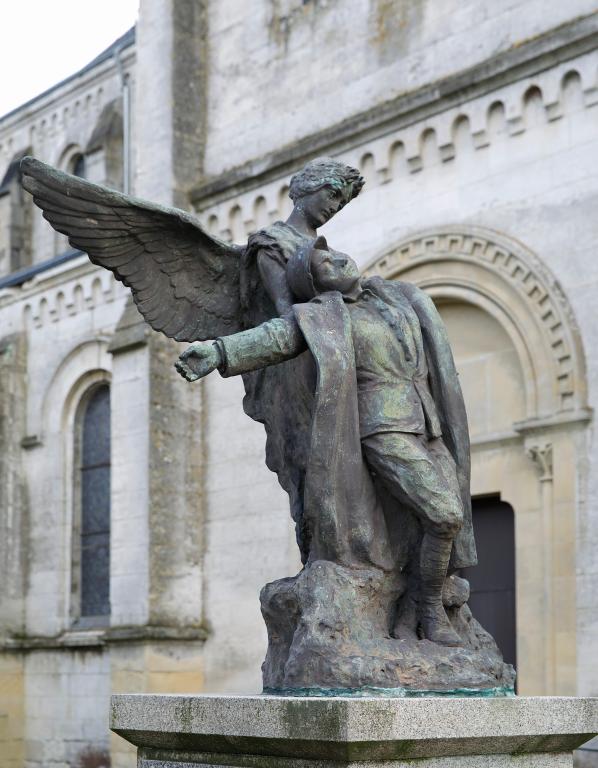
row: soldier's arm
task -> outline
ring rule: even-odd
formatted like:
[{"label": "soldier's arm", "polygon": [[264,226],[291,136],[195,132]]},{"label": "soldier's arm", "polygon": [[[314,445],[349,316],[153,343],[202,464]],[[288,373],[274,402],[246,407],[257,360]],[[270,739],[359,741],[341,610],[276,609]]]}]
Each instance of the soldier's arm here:
[{"label": "soldier's arm", "polygon": [[178,372],[189,381],[194,381],[205,376],[217,368],[223,377],[230,377],[276,364],[295,357],[307,348],[305,340],[294,317],[288,316],[283,318],[275,318],[249,330],[216,339],[214,342],[196,342],[181,354],[175,366]]},{"label": "soldier's arm", "polygon": [[217,339],[216,343],[221,350],[223,361],[219,369],[224,378],[273,365],[294,358],[306,349],[307,345],[300,329],[295,319],[291,314],[284,317],[275,318],[249,330]]}]

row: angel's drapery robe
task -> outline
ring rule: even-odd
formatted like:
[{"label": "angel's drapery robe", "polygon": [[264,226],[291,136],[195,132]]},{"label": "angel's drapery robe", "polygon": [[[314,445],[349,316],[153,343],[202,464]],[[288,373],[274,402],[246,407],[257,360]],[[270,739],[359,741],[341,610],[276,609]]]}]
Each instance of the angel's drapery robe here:
[{"label": "angel's drapery robe", "polygon": [[[267,451],[268,466],[278,472],[281,483],[289,493],[303,559],[325,558],[340,562],[384,565],[392,560],[379,499],[361,454],[357,380],[350,316],[340,294],[331,293],[293,308],[300,333],[309,351],[292,360],[244,375],[247,393],[244,406],[250,415],[265,423],[268,436]],[[407,304],[419,321],[424,347],[428,381],[433,400],[425,409],[428,422],[436,423],[455,462],[464,510],[464,523],[454,543],[450,568],[467,567],[476,563],[469,491],[469,442],[464,404],[445,329],[430,298],[410,284],[375,279],[368,281],[380,298],[401,312]],[[297,424],[289,424],[285,415],[294,408],[293,396],[305,394],[308,388],[313,400],[303,402],[309,413]],[[286,472],[295,447],[299,447],[295,477]],[[316,363],[317,375],[306,374],[305,356]],[[290,340],[281,338],[281,361]],[[261,364],[258,349],[253,349],[256,366]],[[244,339],[251,345],[251,334]],[[298,436],[292,429],[299,426]]]},{"label": "angel's drapery robe", "polygon": [[[270,470],[276,473],[280,484],[289,496],[290,512],[295,525],[297,542],[303,564],[309,557],[311,533],[303,513],[305,473],[310,451],[310,438],[316,379],[315,363],[312,355],[306,351],[297,357],[277,365],[243,374],[245,393],[243,407],[248,416],[264,425],[266,432],[266,464]],[[254,328],[268,320],[292,312],[292,297],[286,281],[286,264],[295,252],[309,243],[310,239],[283,222],[278,222],[252,235],[242,256],[239,275],[240,303],[244,328]]]}]

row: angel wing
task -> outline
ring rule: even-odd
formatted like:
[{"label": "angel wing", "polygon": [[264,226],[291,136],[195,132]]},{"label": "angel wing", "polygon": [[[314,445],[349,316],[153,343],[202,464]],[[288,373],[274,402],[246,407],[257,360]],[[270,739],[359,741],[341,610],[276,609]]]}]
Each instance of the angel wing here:
[{"label": "angel wing", "polygon": [[206,340],[240,331],[239,268],[243,247],[229,245],[206,233],[192,216],[181,210],[164,207],[111,190],[57,170],[31,157],[21,160],[22,183],[55,230],[67,235],[71,246],[87,253],[93,263],[110,270],[118,280],[130,288],[137,307],[151,327],[178,341]]}]

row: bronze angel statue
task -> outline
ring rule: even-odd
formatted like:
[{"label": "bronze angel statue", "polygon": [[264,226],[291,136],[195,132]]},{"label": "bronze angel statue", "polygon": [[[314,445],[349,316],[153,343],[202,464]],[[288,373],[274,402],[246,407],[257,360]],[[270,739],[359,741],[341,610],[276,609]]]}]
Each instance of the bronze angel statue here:
[{"label": "bronze angel statue", "polygon": [[304,569],[298,576],[266,585],[260,597],[270,643],[263,669],[265,690],[377,689],[440,690],[463,688],[505,691],[513,684],[513,669],[504,663],[493,640],[472,617],[467,605],[468,585],[458,572],[477,563],[471,519],[469,437],[463,397],[444,325],[431,299],[413,284],[374,277],[363,280],[352,258],[333,249],[316,231],[359,194],[365,183],[358,170],[330,157],[313,160],[291,178],[289,194],[294,206],[290,216],[251,235],[245,246],[230,245],[207,233],[190,214],[134,198],[58,171],[30,157],[22,161],[22,182],[53,227],[131,289],[137,308],[153,329],[179,341],[193,342],[176,363],[177,371],[191,383],[217,369],[224,376],[241,375],[245,385],[244,412],[266,427],[266,462],[288,494]]}]

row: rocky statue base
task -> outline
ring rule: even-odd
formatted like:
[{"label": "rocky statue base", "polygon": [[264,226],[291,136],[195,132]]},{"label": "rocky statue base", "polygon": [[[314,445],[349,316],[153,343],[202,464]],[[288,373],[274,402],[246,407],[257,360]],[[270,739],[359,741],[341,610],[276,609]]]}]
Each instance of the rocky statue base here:
[{"label": "rocky statue base", "polygon": [[572,768],[572,751],[598,732],[598,699],[552,698],[427,698],[405,699],[362,698],[314,698],[251,696],[116,695],[112,697],[111,729],[138,747],[137,768],[190,768],[194,766],[235,768],[437,768]]},{"label": "rocky statue base", "polygon": [[493,639],[472,616],[467,604],[469,588],[466,580],[453,576],[446,580],[443,596],[447,614],[462,643],[459,647],[442,646],[419,637],[416,605],[410,600],[407,579],[400,574],[393,576],[376,569],[349,569],[327,561],[317,561],[306,567],[297,576],[276,581],[265,586],[261,594],[262,611],[268,630],[268,652],[262,669],[264,692],[292,693],[362,689],[378,689],[398,694],[480,690],[500,695],[512,691],[515,677],[512,666],[504,663],[500,652]]}]

